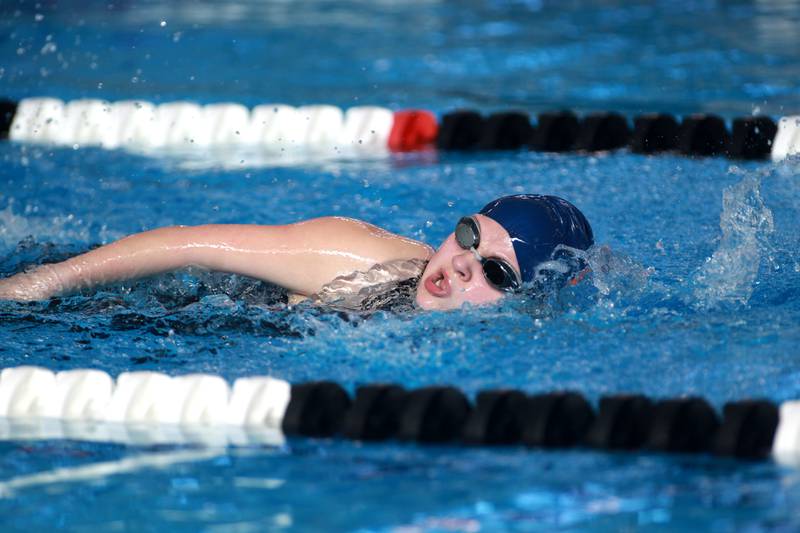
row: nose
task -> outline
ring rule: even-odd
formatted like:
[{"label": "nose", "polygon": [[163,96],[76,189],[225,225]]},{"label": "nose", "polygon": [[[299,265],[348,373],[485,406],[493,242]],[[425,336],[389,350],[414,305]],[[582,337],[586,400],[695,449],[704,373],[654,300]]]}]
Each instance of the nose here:
[{"label": "nose", "polygon": [[454,271],[461,281],[466,282],[470,281],[473,275],[475,266],[478,262],[470,251],[467,250],[462,253],[457,254],[453,256],[452,263]]}]

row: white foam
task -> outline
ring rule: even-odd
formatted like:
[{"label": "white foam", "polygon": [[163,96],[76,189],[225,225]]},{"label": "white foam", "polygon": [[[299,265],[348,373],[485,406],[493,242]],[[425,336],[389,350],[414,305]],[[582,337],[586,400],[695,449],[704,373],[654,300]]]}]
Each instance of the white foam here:
[{"label": "white foam", "polygon": [[698,306],[706,308],[725,303],[746,303],[753,292],[760,265],[762,242],[774,229],[773,215],[762,199],[760,189],[761,179],[751,176],[746,176],[738,183],[723,190],[723,208],[720,218],[721,238],[716,250],[694,274],[692,280],[694,287],[693,294]]}]

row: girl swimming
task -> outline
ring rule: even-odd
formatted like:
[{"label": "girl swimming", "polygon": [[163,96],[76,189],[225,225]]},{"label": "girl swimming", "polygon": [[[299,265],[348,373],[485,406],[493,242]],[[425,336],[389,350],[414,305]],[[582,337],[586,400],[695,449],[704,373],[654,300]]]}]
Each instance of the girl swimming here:
[{"label": "girl swimming", "polygon": [[282,226],[234,225],[174,226],[138,233],[59,263],[49,264],[0,280],[0,299],[24,301],[41,300],[80,289],[153,275],[193,266],[248,276],[282,286],[290,292],[290,304],[307,299],[314,303],[352,310],[369,310],[390,307],[406,297],[423,309],[445,310],[458,308],[467,303],[475,305],[493,302],[535,280],[538,266],[551,258],[561,246],[584,250],[593,244],[593,232],[586,218],[575,206],[557,196],[517,195],[496,199],[474,215],[462,217],[437,251],[425,244],[389,232],[362,221],[338,217],[324,217]]}]

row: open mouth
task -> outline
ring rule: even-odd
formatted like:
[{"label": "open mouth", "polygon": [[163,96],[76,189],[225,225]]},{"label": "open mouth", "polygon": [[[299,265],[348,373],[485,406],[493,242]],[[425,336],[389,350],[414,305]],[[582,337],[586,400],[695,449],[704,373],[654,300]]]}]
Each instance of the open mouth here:
[{"label": "open mouth", "polygon": [[449,295],[451,291],[449,279],[443,269],[442,269],[428,277],[425,281],[425,288],[430,294],[436,297],[444,297]]}]

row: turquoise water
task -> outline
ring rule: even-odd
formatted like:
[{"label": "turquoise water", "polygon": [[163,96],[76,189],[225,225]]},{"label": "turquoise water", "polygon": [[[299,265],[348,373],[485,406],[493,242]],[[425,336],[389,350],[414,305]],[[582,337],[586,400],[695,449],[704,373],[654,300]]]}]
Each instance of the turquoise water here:
[{"label": "turquoise water", "polygon": [[[295,382],[326,377],[351,388],[365,382],[390,381],[409,386],[451,383],[470,393],[500,385],[534,392],[561,389],[582,390],[592,401],[609,392],[641,392],[656,397],[700,394],[719,407],[728,400],[762,396],[777,401],[800,398],[800,239],[796,230],[800,196],[797,161],[774,164],[660,156],[509,153],[414,155],[325,160],[309,156],[292,164],[248,154],[232,163],[224,154],[176,153],[148,157],[117,151],[56,149],[7,143],[0,145],[0,276],[76,253],[127,234],[163,225],[237,222],[270,224],[329,214],[357,217],[435,245],[451,231],[456,220],[500,194],[542,192],[564,196],[584,210],[597,235],[591,279],[552,298],[544,308],[519,299],[464,312],[348,317],[312,310],[290,311],[276,301],[273,288],[242,278],[189,271],[37,304],[0,303],[1,366],[35,364],[57,369],[94,367],[110,373],[153,368],[173,375],[201,371],[236,377],[265,373]],[[609,2],[590,6],[534,3],[327,3],[239,4],[186,3],[50,4],[4,3],[0,8],[0,80],[4,96],[169,100],[357,104],[425,107],[438,112],[464,105],[484,110],[521,108],[533,113],[550,109],[689,112],[714,110],[729,118],[761,112],[777,116],[799,111],[800,95],[796,2],[697,3],[624,6]],[[196,449],[56,441],[0,443],[0,518],[4,529],[254,530],[277,529],[455,531],[628,529],[797,530],[798,470],[771,462],[747,463],[702,457],[528,451],[520,448],[475,449],[299,440],[279,448]],[[72,468],[64,479],[49,475],[63,466]]]}]

